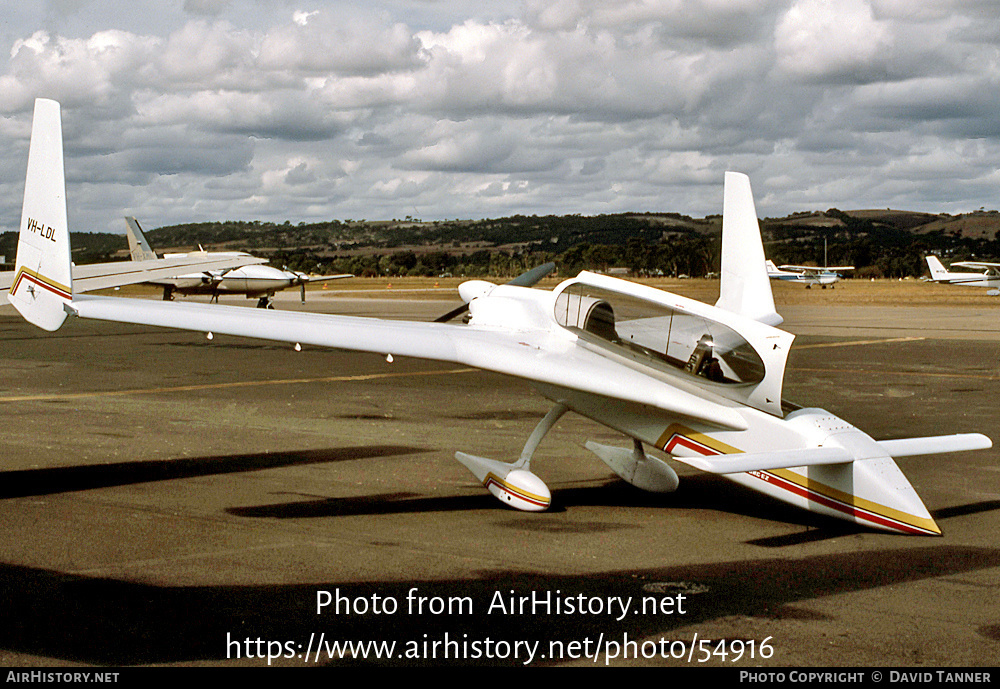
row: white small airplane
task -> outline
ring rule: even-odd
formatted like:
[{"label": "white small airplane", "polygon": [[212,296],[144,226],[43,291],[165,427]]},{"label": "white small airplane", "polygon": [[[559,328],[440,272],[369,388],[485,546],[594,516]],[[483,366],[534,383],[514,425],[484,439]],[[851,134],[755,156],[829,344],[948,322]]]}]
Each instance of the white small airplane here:
[{"label": "white small airplane", "polygon": [[522,510],[540,511],[550,506],[551,491],[530,466],[538,444],[561,416],[571,410],[620,432],[630,441],[624,448],[588,442],[586,446],[624,480],[646,491],[671,492],[680,480],[669,463],[644,451],[647,445],[699,470],[720,474],[740,484],[802,508],[877,529],[910,534],[939,535],[940,529],[892,458],[990,448],[991,439],[976,433],[877,441],[845,421],[819,408],[803,408],[781,401],[783,374],[793,335],[775,327],[783,319],[775,312],[749,180],[744,174],[725,173],[720,297],[714,306],[616,278],[584,272],[547,292],[516,284],[500,285],[473,279],[458,289],[469,310],[469,324],[403,321],[74,294],[63,181],[54,164],[62,156],[59,104],[43,99],[36,102],[16,270],[33,278],[16,284],[10,299],[27,320],[49,331],[59,329],[67,316],[160,326],[378,353],[390,360],[399,355],[459,363],[524,379],[554,404],[529,437],[518,460],[506,462],[458,452],[456,456],[499,501]]},{"label": "white small airplane", "polygon": [[929,255],[925,257],[931,273],[931,280],[939,283],[990,288],[987,293],[992,296],[1000,295],[1000,263],[978,262],[973,261],[955,262],[950,266],[984,271],[980,273],[968,272],[952,272],[946,269],[937,256]]},{"label": "white small airplane", "polygon": [[[173,300],[173,294],[211,294],[211,301],[216,302],[221,294],[242,294],[249,298],[258,297],[258,308],[272,308],[271,300],[276,292],[298,285],[301,290],[301,301],[305,304],[306,286],[310,281],[330,280],[354,277],[350,274],[311,276],[297,271],[283,270],[261,264],[268,260],[240,252],[233,255],[241,255],[254,259],[234,268],[221,270],[206,270],[194,273],[166,277],[146,282],[163,287],[163,300],[168,301]],[[138,261],[148,260],[156,256],[135,218],[127,215],[126,220],[130,249],[133,260]],[[165,254],[164,257],[206,255],[205,250],[185,254]],[[227,255],[224,251],[218,255]]]},{"label": "white small airplane", "polygon": [[808,290],[813,285],[819,285],[823,290],[829,285],[832,289],[834,284],[841,279],[841,273],[853,270],[853,266],[824,267],[789,265],[776,266],[771,260],[766,260],[768,278],[777,280],[804,283]]}]

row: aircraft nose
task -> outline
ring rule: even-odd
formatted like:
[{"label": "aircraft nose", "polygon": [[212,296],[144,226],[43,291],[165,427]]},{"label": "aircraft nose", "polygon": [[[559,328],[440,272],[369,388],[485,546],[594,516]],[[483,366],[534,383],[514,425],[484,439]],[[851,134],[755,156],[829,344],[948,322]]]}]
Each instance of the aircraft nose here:
[{"label": "aircraft nose", "polygon": [[804,409],[787,416],[789,423],[798,429],[806,440],[819,446],[842,448],[854,460],[846,463],[809,467],[802,488],[819,509],[868,527],[891,532],[921,535],[941,535],[941,531],[912,485],[883,446],[849,423],[822,409]]},{"label": "aircraft nose", "polygon": [[941,535],[941,530],[906,477],[890,457],[885,456],[858,460],[846,465],[823,467],[811,467],[809,473],[810,481],[818,477],[817,486],[827,486],[827,490],[818,490],[822,498],[836,500],[853,518],[857,523],[882,530],[913,535]]}]

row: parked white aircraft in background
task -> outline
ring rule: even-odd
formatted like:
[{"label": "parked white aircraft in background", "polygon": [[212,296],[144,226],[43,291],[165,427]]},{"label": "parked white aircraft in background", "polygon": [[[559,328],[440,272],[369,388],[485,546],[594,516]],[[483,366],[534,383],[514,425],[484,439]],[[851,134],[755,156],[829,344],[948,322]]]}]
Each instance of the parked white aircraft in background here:
[{"label": "parked white aircraft in background", "polygon": [[[329,280],[353,277],[349,274],[312,276],[299,272],[279,269],[264,265],[267,259],[259,258],[241,252],[237,254],[252,259],[235,268],[222,270],[208,270],[187,274],[176,275],[147,281],[163,288],[163,300],[172,300],[174,293],[211,295],[211,301],[217,302],[220,294],[242,294],[249,298],[258,297],[258,308],[271,308],[271,300],[276,292],[295,286],[301,286],[301,303],[305,302],[306,285],[311,281]],[[135,217],[126,217],[130,249],[133,260],[142,261],[156,256],[145,237]],[[181,255],[188,256],[203,255],[208,252],[201,251]],[[178,254],[165,254],[165,258]]]},{"label": "parked white aircraft in background", "polygon": [[926,260],[930,270],[932,280],[941,283],[969,286],[990,288],[987,293],[992,296],[1000,295],[1000,263],[994,263],[969,261],[952,263],[950,267],[959,267],[984,271],[980,273],[968,272],[951,272],[945,268],[939,259],[933,255],[927,255]]},{"label": "parked white aircraft in background", "polygon": [[770,260],[766,260],[768,278],[777,280],[804,283],[808,290],[813,285],[819,285],[824,289],[829,285],[833,289],[833,285],[841,279],[840,273],[853,270],[854,266],[842,266],[825,268],[821,267],[811,266],[783,265],[778,267]]},{"label": "parked white aircraft in background", "polygon": [[[506,504],[526,510],[542,510],[550,505],[550,491],[530,467],[533,454],[544,436],[564,413],[571,410],[625,434],[629,447],[615,447],[589,442],[586,446],[627,482],[646,490],[669,493],[678,487],[678,476],[665,460],[645,454],[645,444],[658,448],[676,460],[729,479],[804,509],[884,530],[913,534],[940,534],[940,530],[892,457],[991,448],[991,440],[980,433],[878,441],[823,409],[796,407],[781,400],[784,367],[794,336],[775,327],[783,319],[775,312],[749,181],[745,175],[726,172],[720,297],[714,306],[620,279],[584,272],[548,291],[476,280],[461,284],[460,295],[469,307],[469,324],[427,323],[73,294],[63,181],[52,165],[61,155],[60,113],[55,101],[39,100],[36,104],[17,260],[18,274],[29,270],[36,280],[11,292],[11,300],[27,320],[47,330],[57,330],[68,316],[170,327],[287,342],[448,361],[511,375],[528,381],[554,405],[528,438],[519,460],[509,463],[462,453],[455,455],[489,491]],[[43,237],[34,228],[42,224],[54,231]]]},{"label": "parked white aircraft in background", "polygon": [[[72,266],[74,292],[79,293],[164,279],[188,271],[225,271],[245,265],[247,260],[235,254],[218,254],[202,252],[189,253],[160,258],[152,257],[141,260],[108,262]],[[8,293],[15,281],[16,271],[2,271],[0,275],[0,305],[8,304]],[[31,279],[30,273],[22,273],[20,279]],[[265,260],[243,255],[256,262]],[[40,228],[39,232],[47,232],[51,228]]]}]

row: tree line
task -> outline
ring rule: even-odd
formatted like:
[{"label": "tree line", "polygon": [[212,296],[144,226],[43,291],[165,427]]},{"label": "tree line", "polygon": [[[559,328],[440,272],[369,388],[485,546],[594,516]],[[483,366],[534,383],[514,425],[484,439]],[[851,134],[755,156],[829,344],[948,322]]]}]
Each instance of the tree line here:
[{"label": "tree line", "polygon": [[[555,261],[562,275],[574,274],[582,269],[604,271],[623,268],[632,274],[701,277],[718,272],[721,241],[721,216],[696,219],[675,213],[636,213],[593,216],[515,216],[497,219],[423,222],[409,217],[390,221],[335,220],[319,223],[228,221],[175,225],[146,232],[154,249],[184,250],[200,247],[217,250],[245,250],[268,258],[272,265],[313,273],[346,272],[361,276],[512,276],[541,263]],[[912,278],[926,273],[924,256],[934,252],[949,260],[988,260],[1000,257],[996,229],[975,234],[958,231],[946,222],[951,216],[897,213],[880,220],[834,209],[760,221],[766,255],[777,264],[854,265],[856,277]],[[128,258],[123,235],[104,233],[72,233],[74,261],[79,264]],[[11,261],[16,250],[17,234],[10,231],[0,236],[0,249]],[[991,210],[978,219],[1000,225],[1000,215]]]}]

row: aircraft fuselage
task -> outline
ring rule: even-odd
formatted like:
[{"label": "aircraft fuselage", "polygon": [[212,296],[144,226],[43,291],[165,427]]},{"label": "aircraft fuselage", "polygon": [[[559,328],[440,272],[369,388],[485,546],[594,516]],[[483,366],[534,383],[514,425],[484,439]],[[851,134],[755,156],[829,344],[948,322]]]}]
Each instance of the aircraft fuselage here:
[{"label": "aircraft fuselage", "polygon": [[725,431],[681,417],[666,417],[662,411],[633,404],[608,405],[607,400],[577,392],[535,384],[540,393],[584,416],[658,449],[681,462],[690,463],[696,458],[793,450],[806,447],[836,446],[844,448],[860,459],[850,462],[822,466],[794,467],[725,474],[725,478],[781,501],[806,510],[876,529],[916,535],[940,535],[940,530],[912,486],[886,451],[872,438],[848,422],[823,409],[799,408],[781,418],[747,407],[740,408],[750,427],[744,431]]},{"label": "aircraft fuselage", "polygon": [[249,297],[257,297],[285,289],[298,283],[299,276],[291,272],[264,265],[250,265],[227,271],[213,271],[205,273],[195,273],[157,281],[152,284],[169,287],[176,292],[184,294],[243,294]]}]

